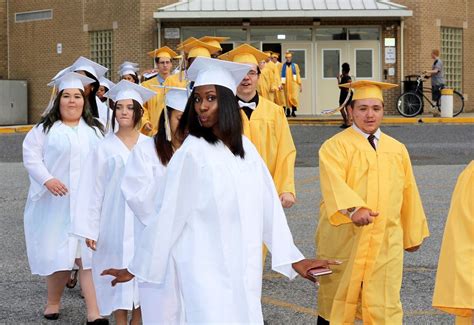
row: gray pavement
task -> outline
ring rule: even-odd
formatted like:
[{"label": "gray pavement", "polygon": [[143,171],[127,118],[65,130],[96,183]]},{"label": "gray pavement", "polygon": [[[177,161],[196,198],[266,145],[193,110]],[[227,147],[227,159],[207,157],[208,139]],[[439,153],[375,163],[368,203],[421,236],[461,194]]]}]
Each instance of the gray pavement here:
[{"label": "gray pavement", "polygon": [[[431,235],[418,252],[405,255],[404,279],[401,294],[405,312],[404,324],[453,324],[452,317],[431,309],[431,299],[441,238],[452,192],[458,174],[474,156],[473,144],[474,126],[458,126],[417,125],[398,127],[384,127],[384,131],[405,142],[414,160],[414,169],[428,219]],[[21,142],[24,135],[0,135],[0,239],[3,243],[0,252],[0,267],[2,274],[0,281],[0,323],[11,324],[21,323],[36,324],[43,322],[42,313],[46,298],[45,279],[30,274],[26,257],[23,230],[23,210],[28,188],[28,176],[21,163]],[[298,166],[296,173],[298,201],[295,207],[287,211],[288,219],[297,244],[306,256],[315,256],[314,233],[317,224],[320,195],[316,152],[323,141],[340,130],[335,127],[308,127],[296,126],[292,128],[298,151]],[[314,324],[317,304],[316,289],[310,282],[300,279],[290,282],[269,270],[270,259],[268,259],[264,274],[263,293],[264,316],[269,324]],[[71,290],[67,289],[64,296],[59,324],[78,324],[85,320],[85,307],[78,287]]]}]

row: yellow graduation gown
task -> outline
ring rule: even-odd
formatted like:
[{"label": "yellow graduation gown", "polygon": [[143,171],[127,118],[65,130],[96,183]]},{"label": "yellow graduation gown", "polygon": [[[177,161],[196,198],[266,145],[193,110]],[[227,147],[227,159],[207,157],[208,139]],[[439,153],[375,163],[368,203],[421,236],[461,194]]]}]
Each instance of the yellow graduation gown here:
[{"label": "yellow graduation gown", "polygon": [[273,102],[274,100],[274,86],[275,80],[274,75],[274,71],[270,68],[264,67],[266,68],[262,69],[258,81],[257,92],[258,90],[259,95]]},{"label": "yellow graduation gown", "polygon": [[294,170],[296,155],[296,150],[288,123],[283,111],[280,107],[259,95],[259,102],[249,120],[242,109],[241,113],[243,124],[244,135],[248,137],[255,146],[268,168],[273,178],[278,194],[289,192],[295,195]]},{"label": "yellow graduation gown", "polygon": [[[321,277],[318,301],[319,314],[334,324],[352,324],[360,307],[364,324],[401,324],[403,315],[400,297],[403,266],[403,253],[404,249],[420,245],[429,234],[426,219],[413,173],[409,155],[404,145],[382,132],[377,151],[373,150],[366,138],[351,127],[325,142],[319,151],[322,200],[320,207],[320,218],[316,235],[316,245],[319,258],[343,260],[343,265],[333,267],[334,273],[329,276]],[[380,213],[371,225],[356,228],[348,217],[338,211],[352,207],[365,207]]]},{"label": "yellow graduation gown", "polygon": [[[274,100],[277,105],[281,106],[285,106],[286,104],[286,99],[284,89],[276,91]],[[277,81],[277,85],[280,86],[281,84],[281,79],[282,63],[280,62],[276,62],[278,63],[273,63],[275,67],[275,73]]]},{"label": "yellow graduation gown", "polygon": [[456,315],[456,324],[472,324],[473,311],[474,307],[474,160],[467,167],[460,175],[453,193],[451,204],[445,228],[439,259],[433,298],[433,307],[437,308],[445,312]]},{"label": "yellow graduation gown", "polygon": [[296,75],[293,75],[292,71],[291,66],[288,66],[284,63],[282,67],[286,69],[286,80],[284,81],[282,80],[284,90],[286,99],[286,107],[290,108],[293,107],[299,108],[299,97],[301,82],[300,71],[299,67],[295,62],[295,67]]},{"label": "yellow graduation gown", "polygon": [[[164,107],[164,90],[156,87],[158,85],[163,85],[158,81],[157,77],[153,77],[153,78],[142,83],[140,85],[157,93],[157,95],[152,98],[145,103],[143,105],[144,112],[141,121],[141,132],[146,135],[151,136],[155,135],[157,132],[159,118],[162,111]],[[147,122],[151,122],[153,128],[152,131],[145,131],[143,127]]]}]

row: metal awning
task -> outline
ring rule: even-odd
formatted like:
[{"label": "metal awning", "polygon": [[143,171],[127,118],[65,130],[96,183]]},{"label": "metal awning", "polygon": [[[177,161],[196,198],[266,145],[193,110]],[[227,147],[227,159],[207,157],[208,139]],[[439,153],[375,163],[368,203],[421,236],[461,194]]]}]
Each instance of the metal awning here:
[{"label": "metal awning", "polygon": [[357,17],[405,17],[412,16],[413,12],[405,6],[397,4],[387,0],[185,0],[161,8],[153,14],[155,19],[183,19],[198,18],[212,19],[239,18],[243,19],[254,18],[325,18],[334,17],[339,18],[344,17],[348,18]]}]

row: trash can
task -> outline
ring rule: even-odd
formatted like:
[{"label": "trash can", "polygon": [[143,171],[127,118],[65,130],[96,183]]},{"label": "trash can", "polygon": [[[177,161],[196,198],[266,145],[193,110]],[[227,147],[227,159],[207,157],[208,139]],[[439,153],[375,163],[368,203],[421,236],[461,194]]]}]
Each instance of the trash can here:
[{"label": "trash can", "polygon": [[440,105],[441,113],[441,117],[453,117],[453,89],[445,88],[441,90],[441,96]]},{"label": "trash can", "polygon": [[[403,88],[404,92],[411,91],[415,91],[417,88],[417,75],[408,75],[410,76],[406,76],[404,81],[403,82]],[[421,81],[419,90],[420,89],[423,89],[423,82]]]}]

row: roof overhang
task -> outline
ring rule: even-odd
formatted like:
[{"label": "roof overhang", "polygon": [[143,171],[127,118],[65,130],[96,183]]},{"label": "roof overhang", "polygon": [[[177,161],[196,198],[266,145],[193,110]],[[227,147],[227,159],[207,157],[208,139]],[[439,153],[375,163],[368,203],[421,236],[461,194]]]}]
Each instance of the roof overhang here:
[{"label": "roof overhang", "polygon": [[[226,6],[227,0],[221,0],[220,5],[216,5],[214,1],[200,2],[203,0],[185,0],[161,8],[153,14],[153,18],[163,20],[192,19],[255,19],[262,18],[266,19],[273,18],[360,18],[364,17],[373,18],[399,18],[412,16],[413,12],[406,7],[386,0],[369,0],[373,2],[371,9],[360,7],[361,0],[345,0],[345,7],[339,6],[330,6],[326,3],[323,7],[316,8],[313,1],[304,8],[301,6],[292,8],[288,5],[282,7],[274,5],[269,8],[264,8],[260,0],[253,4],[247,1],[237,0],[230,0],[235,4],[231,6]],[[325,1],[320,0],[320,3],[325,3]]]}]

